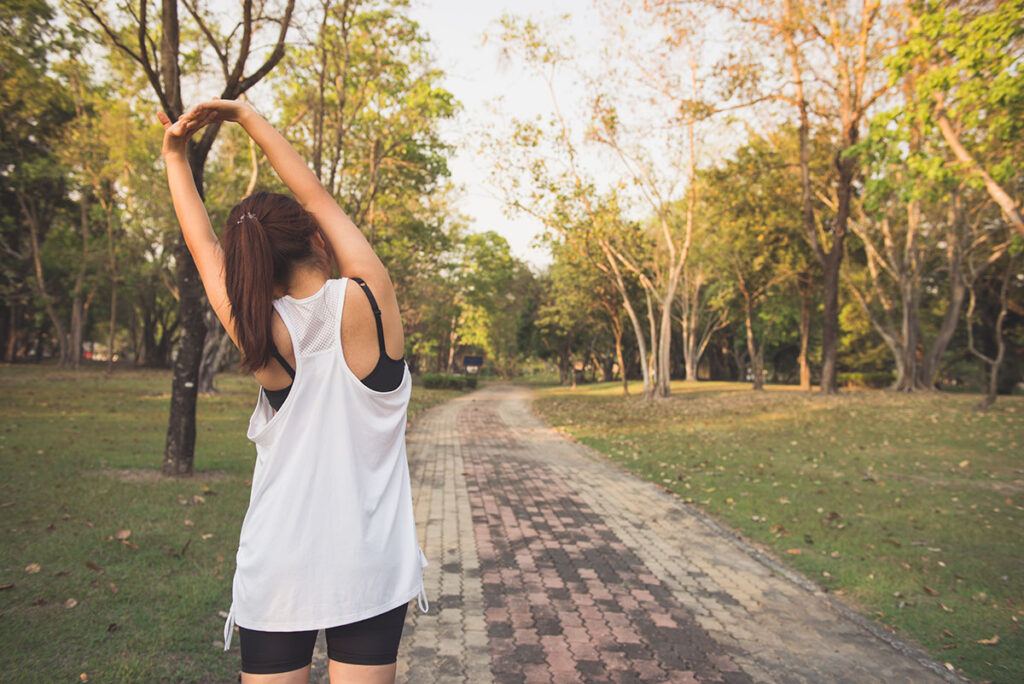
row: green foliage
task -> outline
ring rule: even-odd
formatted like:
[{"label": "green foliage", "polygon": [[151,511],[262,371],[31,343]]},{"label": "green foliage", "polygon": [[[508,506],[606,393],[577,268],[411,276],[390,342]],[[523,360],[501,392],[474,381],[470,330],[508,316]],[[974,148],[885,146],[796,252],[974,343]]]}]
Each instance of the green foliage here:
[{"label": "green foliage", "polygon": [[[789,161],[795,154],[797,139],[795,130],[783,128],[767,136],[751,135],[746,145],[739,148],[732,158],[700,173],[700,222],[709,226],[699,241],[701,262],[714,279],[715,286],[737,312],[736,317],[742,320],[749,316],[751,331],[747,344],[755,374],[761,371],[763,360],[770,357],[765,347],[799,344],[792,335],[798,329],[799,303],[790,297],[790,283],[810,276],[814,261],[803,230],[798,171]],[[738,338],[748,337],[744,331]]]},{"label": "green foliage", "polygon": [[[911,5],[910,25],[906,42],[886,60],[892,83],[907,78],[916,95],[915,102],[905,109],[915,128],[927,128],[934,125],[936,107],[943,109],[956,124],[966,146],[983,159],[990,174],[1001,184],[1013,180],[1019,168],[1020,156],[1011,151],[1018,148],[1024,127],[1024,75],[1019,66],[1024,53],[1024,0],[1012,0],[988,4],[952,4],[935,0],[923,0]],[[931,171],[940,177],[943,171],[933,166]]]},{"label": "green foliage", "polygon": [[452,389],[457,390],[476,389],[478,382],[478,378],[474,375],[464,375],[437,373],[429,373],[422,376],[422,385],[428,389]]},{"label": "green foliage", "polygon": [[482,350],[499,373],[506,377],[515,374],[522,353],[530,351],[520,346],[529,343],[532,320],[529,313],[534,307],[536,297],[533,274],[526,265],[514,257],[505,238],[493,231],[468,234],[459,246],[459,258],[451,279],[456,287],[458,312],[456,332],[459,343]]},{"label": "green foliage", "polygon": [[890,386],[895,380],[895,375],[890,372],[847,372],[843,373],[839,373],[837,378],[840,385],[857,388],[884,388]]}]

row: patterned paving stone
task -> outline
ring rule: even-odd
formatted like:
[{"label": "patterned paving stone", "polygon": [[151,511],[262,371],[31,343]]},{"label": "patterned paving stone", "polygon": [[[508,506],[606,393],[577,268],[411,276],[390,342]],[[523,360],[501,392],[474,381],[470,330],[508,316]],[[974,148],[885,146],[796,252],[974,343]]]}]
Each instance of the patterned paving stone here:
[{"label": "patterned paving stone", "polygon": [[[803,580],[653,485],[641,481],[550,429],[532,413],[528,388],[491,386],[434,408],[419,417],[407,440],[419,538],[430,563],[424,574],[431,612],[409,611],[398,666],[398,682],[518,682],[907,682],[958,681],[920,653],[888,637]],[[312,682],[328,682],[321,640],[315,657]]]}]

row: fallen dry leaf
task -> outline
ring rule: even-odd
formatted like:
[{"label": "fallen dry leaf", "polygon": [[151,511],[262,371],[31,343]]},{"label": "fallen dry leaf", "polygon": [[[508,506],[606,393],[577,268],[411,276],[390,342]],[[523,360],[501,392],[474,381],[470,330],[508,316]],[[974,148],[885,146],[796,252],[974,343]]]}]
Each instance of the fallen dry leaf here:
[{"label": "fallen dry leaf", "polygon": [[201,535],[202,540],[207,540],[213,537],[213,533],[206,533]]},{"label": "fallen dry leaf", "polygon": [[71,609],[77,606],[78,602],[75,598],[68,598],[63,604],[64,609]]},{"label": "fallen dry leaf", "polygon": [[190,527],[194,525],[193,521],[189,519],[186,519],[184,522],[185,525]]},{"label": "fallen dry leaf", "polygon": [[960,468],[964,468],[968,467],[969,463],[969,460],[964,460],[960,461],[958,465]]},{"label": "fallen dry leaf", "polygon": [[40,563],[31,563],[25,567],[25,573],[30,574],[36,574],[40,572],[41,568]]},{"label": "fallen dry leaf", "polygon": [[119,590],[116,584],[112,582],[111,581],[108,585],[111,591],[116,594]]},{"label": "fallen dry leaf", "polygon": [[939,591],[927,585],[922,585],[924,590],[928,595],[935,596],[939,595]]},{"label": "fallen dry leaf", "polygon": [[0,585],[0,591],[10,589],[14,587],[14,583],[7,583],[9,584]]},{"label": "fallen dry leaf", "polygon": [[949,612],[950,613],[954,612],[953,609],[941,603],[939,603],[940,608],[945,612]]},{"label": "fallen dry leaf", "polygon": [[131,529],[123,529],[118,531],[114,535],[116,539],[123,541],[127,540],[131,535]]},{"label": "fallen dry leaf", "polygon": [[87,674],[87,673],[81,673],[80,676],[80,681],[84,682],[88,682],[89,678]]},{"label": "fallen dry leaf", "polygon": [[107,628],[107,631],[110,633],[117,631],[120,627],[115,623],[110,623]]},{"label": "fallen dry leaf", "polygon": [[85,564],[87,567],[95,571],[99,572],[101,569],[99,565],[94,562],[90,561],[86,561]]},{"label": "fallen dry leaf", "polygon": [[122,540],[122,544],[134,550],[138,550],[139,546],[138,545],[126,540]]},{"label": "fallen dry leaf", "polygon": [[988,639],[982,639],[977,641],[976,643],[984,645],[997,645],[1000,641],[999,635],[995,635]]},{"label": "fallen dry leaf", "polygon": [[802,550],[798,548],[789,548],[791,549],[787,549],[786,553],[792,555],[800,555],[802,552]]}]

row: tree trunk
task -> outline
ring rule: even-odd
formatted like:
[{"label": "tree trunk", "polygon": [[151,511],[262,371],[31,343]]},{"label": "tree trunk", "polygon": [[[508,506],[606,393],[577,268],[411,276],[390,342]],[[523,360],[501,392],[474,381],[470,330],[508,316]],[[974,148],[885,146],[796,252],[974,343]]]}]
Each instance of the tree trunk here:
[{"label": "tree trunk", "polygon": [[213,382],[216,375],[220,370],[225,353],[225,338],[230,345],[230,339],[211,307],[207,307],[204,316],[206,331],[200,367],[198,393],[203,394],[213,394],[217,392]]},{"label": "tree trunk", "polygon": [[[837,185],[837,213],[832,232],[832,244],[823,261],[824,299],[824,314],[822,332],[823,357],[822,362],[821,392],[825,394],[834,394],[838,392],[837,372],[837,352],[840,333],[839,316],[839,287],[840,273],[853,190],[854,164],[852,159],[845,158],[838,152],[836,162],[839,171]],[[856,143],[857,137],[856,128],[847,128],[844,149],[848,149]]]},{"label": "tree trunk", "polygon": [[619,367],[623,389],[623,395],[629,395],[628,378],[624,360],[622,339],[624,331],[622,326],[616,320],[613,326],[613,332],[615,343],[616,361]]},{"label": "tree trunk", "polygon": [[562,386],[569,384],[570,380],[569,375],[571,371],[569,359],[569,348],[568,345],[560,349],[559,348],[558,359],[559,385]]},{"label": "tree trunk", "polygon": [[995,357],[990,357],[981,352],[975,345],[973,333],[973,317],[976,300],[975,290],[976,274],[972,274],[970,286],[970,300],[967,313],[968,346],[971,353],[983,361],[989,368],[989,381],[986,396],[975,409],[984,412],[996,401],[998,390],[999,371],[1005,357],[1005,341],[1003,335],[1003,328],[1008,308],[1008,285],[1014,273],[1015,259],[1011,257],[1008,261],[1006,271],[1002,279],[1000,294],[1000,307],[993,333],[997,351]]},{"label": "tree trunk", "polygon": [[20,304],[16,302],[10,302],[9,315],[9,322],[5,347],[5,353],[4,358],[7,363],[15,363],[15,356],[18,332],[17,326]]},{"label": "tree trunk", "polygon": [[115,336],[116,330],[117,296],[118,292],[117,283],[117,274],[115,269],[112,274],[110,309],[108,344],[109,352],[106,371],[108,374],[113,371],[115,358]]},{"label": "tree trunk", "polygon": [[[35,273],[35,282],[38,293],[43,301],[45,310],[53,326],[58,343],[59,355],[59,366],[64,367],[69,366],[70,357],[67,331],[54,308],[52,299],[46,287],[45,279],[41,263],[39,243],[39,230],[38,219],[33,208],[29,206],[27,200],[19,194],[18,199],[25,219],[29,226],[31,248]],[[41,344],[37,357],[41,358]]]},{"label": "tree trunk", "polygon": [[[182,235],[179,230],[178,241],[174,249],[179,299],[179,313],[178,320],[181,332],[178,342],[178,351],[173,370],[171,405],[162,472],[170,476],[191,476],[193,472],[196,426],[196,412],[199,372],[206,333],[204,314],[205,307],[202,284],[195,264]],[[204,197],[203,188],[203,159],[197,159],[194,150],[190,155],[190,164],[200,197]]]},{"label": "tree trunk", "polygon": [[456,351],[458,334],[457,329],[458,314],[456,312],[452,317],[448,340],[449,345],[446,369],[446,373],[452,373],[454,369],[454,358]]},{"label": "tree trunk", "polygon": [[81,364],[81,350],[83,339],[83,331],[85,323],[84,319],[83,302],[79,289],[82,284],[81,270],[76,276],[75,289],[75,294],[72,301],[72,306],[70,326],[71,328],[70,359],[70,363],[73,368],[79,368]]},{"label": "tree trunk", "polygon": [[651,380],[651,386],[649,394],[645,393],[645,399],[652,399],[657,396],[658,390],[657,361],[657,348],[656,348],[658,336],[657,329],[657,319],[655,314],[651,290],[650,288],[645,288],[645,300],[647,311],[650,335],[649,339],[650,343],[649,351],[647,355],[648,365],[647,373]]},{"label": "tree trunk", "polygon": [[674,270],[670,275],[668,286],[662,301],[662,305],[658,345],[657,370],[658,374],[657,389],[657,398],[668,398],[671,392],[670,387],[672,360],[671,353],[672,309],[679,283],[681,270]]},{"label": "tree trunk", "polygon": [[919,370],[919,384],[926,389],[935,389],[942,359],[959,323],[959,317],[967,291],[963,276],[963,216],[960,193],[955,193],[951,201],[950,208],[947,259],[949,267],[949,303],[935,338],[926,353]]},{"label": "tree trunk", "polygon": [[744,299],[745,329],[748,354],[751,362],[751,367],[753,386],[753,390],[763,390],[764,384],[764,377],[763,364],[761,353],[757,348],[752,323],[753,314],[750,294],[745,290],[743,291]]},{"label": "tree trunk", "polygon": [[820,384],[821,393],[832,394],[838,392],[837,381],[837,351],[839,335],[839,304],[838,300],[840,257],[833,251],[823,265],[823,292],[824,308],[822,324],[822,374]]},{"label": "tree trunk", "polygon": [[919,355],[920,337],[919,310],[920,299],[919,288],[906,277],[900,287],[901,293],[901,315],[900,342],[893,351],[895,355],[900,356],[897,360],[898,374],[897,381],[893,388],[898,391],[911,392],[921,389],[918,384],[919,370]]},{"label": "tree trunk", "polygon": [[800,341],[800,350],[798,358],[800,379],[800,390],[811,391],[811,372],[808,355],[811,321],[811,301],[810,284],[809,279],[801,279],[798,284],[801,302],[799,329]]},{"label": "tree trunk", "polygon": [[106,213],[106,222],[108,242],[108,253],[111,289],[110,308],[110,325],[108,341],[109,354],[106,372],[111,373],[114,368],[115,345],[119,276],[113,230],[114,206],[112,200],[103,206]]},{"label": "tree trunk", "polygon": [[743,348],[737,349],[735,344],[732,344],[728,350],[729,355],[736,367],[736,373],[735,380],[738,382],[746,382],[746,371],[748,364],[749,352],[745,345]]},{"label": "tree trunk", "polygon": [[645,350],[646,344],[641,323],[629,297],[628,291],[615,257],[610,246],[603,241],[599,241],[599,245],[605,257],[607,264],[607,268],[600,268],[604,272],[611,271],[616,288],[619,293],[629,318],[636,338],[639,356],[643,387],[642,396],[648,400],[653,398],[653,390],[647,356]]},{"label": "tree trunk", "polygon": [[698,363],[695,357],[696,345],[697,308],[699,304],[700,291],[703,283],[700,274],[692,278],[688,268],[683,271],[680,301],[681,316],[680,316],[683,352],[684,370],[684,382],[697,382],[696,370]]},{"label": "tree trunk", "polygon": [[177,355],[173,368],[172,391],[169,423],[166,440],[163,464],[163,474],[173,476],[192,476],[193,469],[196,428],[195,414],[197,401],[198,379],[206,328],[203,316],[202,288],[196,267],[182,237],[175,250],[176,270],[180,296],[179,319],[181,332],[177,347]]},{"label": "tree trunk", "polygon": [[79,368],[81,361],[81,351],[85,321],[82,293],[86,268],[88,261],[88,201],[84,196],[80,202],[80,231],[82,242],[82,249],[74,284],[71,317],[71,362],[74,368]]}]

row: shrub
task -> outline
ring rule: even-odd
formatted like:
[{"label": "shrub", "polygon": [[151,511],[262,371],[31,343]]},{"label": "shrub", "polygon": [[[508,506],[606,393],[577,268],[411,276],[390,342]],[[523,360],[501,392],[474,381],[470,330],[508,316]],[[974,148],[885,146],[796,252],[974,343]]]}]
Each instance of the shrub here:
[{"label": "shrub", "polygon": [[839,384],[850,387],[871,388],[885,388],[890,386],[895,380],[894,374],[890,372],[851,372],[838,374],[838,380]]},{"label": "shrub", "polygon": [[431,373],[422,375],[422,383],[425,388],[432,389],[457,389],[461,390],[470,389],[475,389],[477,386],[477,378],[474,376],[469,376],[439,373]]}]

